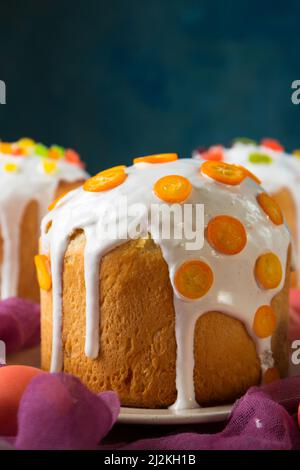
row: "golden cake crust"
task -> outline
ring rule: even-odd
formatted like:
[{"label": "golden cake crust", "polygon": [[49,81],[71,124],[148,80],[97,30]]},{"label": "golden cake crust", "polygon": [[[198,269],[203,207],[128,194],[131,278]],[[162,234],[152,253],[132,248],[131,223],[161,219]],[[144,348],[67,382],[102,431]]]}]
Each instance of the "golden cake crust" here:
[{"label": "golden cake crust", "polygon": [[[169,278],[168,267],[162,256],[160,248],[150,239],[133,240],[119,246],[103,257],[100,269],[100,350],[97,360],[86,358],[84,351],[85,333],[85,310],[84,253],[85,235],[79,231],[72,236],[65,256],[63,275],[63,329],[62,333],[64,364],[64,371],[76,375],[94,392],[114,389],[119,395],[122,405],[155,408],[167,407],[174,403],[176,398],[176,360],[175,315],[173,303],[173,291]],[[194,339],[194,349],[195,363],[194,376],[196,399],[201,404],[212,404],[232,401],[244,393],[249,386],[258,384],[261,376],[260,364],[253,341],[240,321],[218,312],[208,312],[197,321]],[[287,274],[285,286],[272,301],[278,320],[278,325],[272,341],[273,353],[283,376],[286,372],[287,362],[286,344],[287,313],[290,259],[289,255],[286,270]],[[42,319],[42,368],[46,370],[50,368],[52,336],[52,292],[41,291]]]}]

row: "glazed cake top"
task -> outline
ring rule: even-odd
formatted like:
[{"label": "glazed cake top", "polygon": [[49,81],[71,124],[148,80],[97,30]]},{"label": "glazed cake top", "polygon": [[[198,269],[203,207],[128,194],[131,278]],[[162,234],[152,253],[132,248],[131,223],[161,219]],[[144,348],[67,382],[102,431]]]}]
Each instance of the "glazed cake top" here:
[{"label": "glazed cake top", "polygon": [[[292,153],[287,153],[281,143],[274,139],[262,139],[259,144],[250,139],[242,138],[234,141],[232,147],[227,148],[221,145],[214,145],[207,149],[198,149],[193,152],[193,158],[200,160],[221,161],[242,165],[256,175],[260,180],[264,188],[271,193],[274,194],[284,189],[290,192],[295,204],[296,215],[295,219],[297,227],[297,234],[300,234],[300,150],[296,150]],[[295,254],[296,264],[300,276],[300,236],[297,235],[297,240],[294,240],[296,247]]]},{"label": "glazed cake top", "polygon": [[[174,290],[174,305],[176,316],[177,367],[177,399],[175,408],[196,407],[193,380],[193,330],[198,317],[209,311],[219,311],[234,316],[242,321],[255,342],[264,372],[274,366],[271,349],[271,337],[276,327],[276,316],[271,307],[272,298],[281,291],[284,285],[290,235],[278,206],[257,182],[257,178],[242,167],[214,161],[200,162],[195,159],[179,159],[175,153],[136,158],[132,167],[119,166],[102,172],[86,181],[82,187],[72,191],[56,202],[42,223],[42,253],[36,260],[41,289],[52,290],[53,300],[53,319],[52,372],[63,368],[63,357],[61,333],[62,321],[62,276],[64,256],[71,234],[78,229],[83,230],[86,238],[84,256],[86,296],[86,330],[85,353],[89,358],[97,358],[99,351],[99,264],[103,255],[128,240],[128,226],[134,229],[130,238],[139,238],[150,234],[161,250],[169,269],[170,280]],[[191,208],[184,215],[184,221],[170,217],[170,230],[166,237],[161,230],[162,219],[152,217],[152,205],[168,207],[172,204],[182,209]],[[204,237],[201,246],[192,246],[190,236],[184,232],[175,237],[184,222],[190,230],[195,229]],[[113,236],[103,236],[105,228],[114,224],[120,229]],[[125,196],[127,203],[127,209],[118,210],[119,203]],[[197,223],[201,218],[201,203],[203,211],[203,226],[197,228]]]},{"label": "glazed cake top", "polygon": [[11,143],[0,141],[0,177],[6,181],[13,182],[13,176],[18,179],[25,178],[28,182],[40,180],[46,184],[54,180],[74,181],[84,179],[88,176],[84,169],[84,165],[80,158],[79,154],[73,149],[66,149],[60,146],[54,145],[49,148],[42,144],[28,138],[23,138],[18,141]]},{"label": "glazed cake top", "polygon": [[202,148],[196,149],[193,153],[193,158],[207,160],[224,161],[224,162],[241,164],[247,168],[257,176],[262,182],[265,189],[270,192],[275,192],[283,188],[289,188],[293,191],[293,195],[299,194],[300,174],[300,150],[296,150],[291,154],[286,152],[283,146],[276,139],[263,139],[259,144],[250,139],[241,138],[243,139],[236,139],[231,147],[227,147],[220,145],[214,145],[207,149]]}]

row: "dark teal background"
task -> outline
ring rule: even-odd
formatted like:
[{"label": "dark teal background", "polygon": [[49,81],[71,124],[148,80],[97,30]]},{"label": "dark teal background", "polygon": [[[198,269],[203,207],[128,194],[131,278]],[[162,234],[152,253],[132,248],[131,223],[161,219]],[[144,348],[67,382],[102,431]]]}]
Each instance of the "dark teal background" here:
[{"label": "dark teal background", "polygon": [[118,0],[106,1],[0,0],[0,79],[5,80],[7,87],[7,105],[0,105],[0,137],[8,140],[28,135],[45,142],[77,147],[88,164],[88,169],[92,172],[112,164],[129,163],[134,156],[158,152],[178,151],[182,155],[188,155],[195,146],[219,142],[227,143],[235,136],[244,135],[256,138],[263,136],[276,136],[291,149],[300,146],[300,106],[291,104],[291,81],[300,79],[299,62],[300,40],[300,1],[260,1]]}]

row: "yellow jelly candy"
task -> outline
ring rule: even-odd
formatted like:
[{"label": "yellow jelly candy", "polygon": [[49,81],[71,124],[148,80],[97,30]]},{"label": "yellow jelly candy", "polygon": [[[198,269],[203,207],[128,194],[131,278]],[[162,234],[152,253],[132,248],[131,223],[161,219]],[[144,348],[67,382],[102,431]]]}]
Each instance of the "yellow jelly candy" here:
[{"label": "yellow jelly candy", "polygon": [[51,175],[54,174],[57,170],[57,163],[52,161],[44,161],[42,165],[43,165],[44,172]]},{"label": "yellow jelly candy", "polygon": [[275,330],[276,326],[276,314],[272,307],[267,305],[263,305],[258,308],[255,314],[253,322],[253,330],[257,337],[262,338],[266,338],[272,335]]},{"label": "yellow jelly candy", "polygon": [[293,155],[297,157],[298,158],[300,158],[300,149],[296,149],[293,151]]},{"label": "yellow jelly candy", "polygon": [[210,267],[205,263],[200,260],[191,260],[183,263],[177,270],[174,277],[174,283],[176,288],[181,295],[186,298],[195,300],[204,296],[210,289],[212,285],[214,280],[214,276],[212,271]]},{"label": "yellow jelly candy", "polygon": [[6,172],[13,173],[18,171],[18,165],[15,163],[5,163],[3,167]]},{"label": "yellow jelly candy", "polygon": [[33,139],[27,138],[21,138],[18,142],[18,146],[23,149],[27,150],[29,148],[33,147],[35,145],[35,141]]}]

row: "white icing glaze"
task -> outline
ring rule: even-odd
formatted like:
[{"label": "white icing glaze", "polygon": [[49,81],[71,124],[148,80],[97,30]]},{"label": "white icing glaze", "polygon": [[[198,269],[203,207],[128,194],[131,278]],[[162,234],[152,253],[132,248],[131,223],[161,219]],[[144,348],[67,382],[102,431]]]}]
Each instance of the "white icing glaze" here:
[{"label": "white icing glaze", "polygon": [[[59,181],[73,182],[87,178],[87,173],[80,168],[61,159],[57,161],[57,170],[52,174],[47,174],[43,169],[43,161],[49,161],[34,155],[26,156],[16,156],[0,153],[0,184],[1,188],[0,197],[0,217],[1,231],[3,239],[3,259],[1,269],[1,298],[3,299],[17,295],[18,285],[19,263],[19,248],[20,226],[25,208],[30,201],[35,200],[39,206],[39,219],[40,221],[47,211],[47,208],[54,198]],[[16,172],[9,172],[5,170],[5,164],[16,164],[18,168]]]},{"label": "white icing glaze", "polygon": [[[275,151],[267,147],[250,144],[236,143],[230,148],[223,148],[224,161],[228,163],[234,163],[242,165],[248,169],[260,179],[264,188],[272,195],[285,188],[290,191],[295,202],[295,206],[297,213],[296,219],[297,225],[297,233],[296,248],[297,260],[295,262],[299,277],[300,275],[300,158],[285,152]],[[269,156],[273,159],[271,163],[253,163],[249,161],[249,154],[258,152]],[[193,158],[201,159],[201,153],[194,151]]]},{"label": "white icing glaze", "polygon": [[[175,410],[198,406],[195,400],[193,377],[194,359],[194,329],[197,319],[206,312],[214,310],[229,314],[243,322],[249,334],[255,341],[263,370],[273,363],[271,348],[271,337],[258,341],[252,330],[253,317],[259,306],[270,304],[272,299],[283,287],[284,277],[277,289],[265,290],[260,289],[254,277],[255,262],[260,255],[270,251],[274,252],[279,258],[285,273],[290,236],[286,225],[275,226],[261,209],[255,199],[263,189],[248,177],[238,186],[230,186],[219,183],[199,173],[199,161],[191,159],[181,159],[174,162],[162,164],[139,163],[126,169],[128,176],[124,183],[112,190],[98,193],[88,192],[79,188],[66,195],[42,221],[42,252],[50,256],[53,285],[53,337],[51,371],[59,371],[62,367],[62,301],[61,292],[64,255],[70,235],[77,229],[82,229],[86,235],[85,260],[86,304],[86,331],[85,354],[92,358],[97,357],[99,346],[99,297],[99,264],[103,255],[127,240],[127,233],[121,231],[116,238],[105,239],[99,236],[107,222],[107,216],[103,212],[103,206],[109,204],[115,209],[122,195],[128,197],[128,207],[141,202],[145,208],[134,220],[128,211],[121,211],[117,221],[118,227],[122,227],[124,221],[143,228],[143,234],[151,233],[153,239],[160,247],[164,258],[168,266],[170,278],[174,291],[175,329],[177,348],[176,376],[177,400],[173,406]],[[159,228],[150,216],[151,205],[163,203],[153,194],[153,185],[159,178],[172,174],[180,175],[189,179],[193,188],[189,198],[184,202],[193,205],[204,204],[205,225],[216,215],[230,215],[238,219],[243,223],[247,233],[247,244],[239,254],[228,256],[217,253],[206,240],[201,250],[186,250],[186,238],[179,240],[173,236],[170,240],[161,238]],[[174,274],[181,263],[193,259],[204,260],[211,268],[214,274],[214,283],[206,295],[197,300],[186,300],[177,292],[174,283]],[[51,229],[47,232],[45,227],[52,221]]]}]

